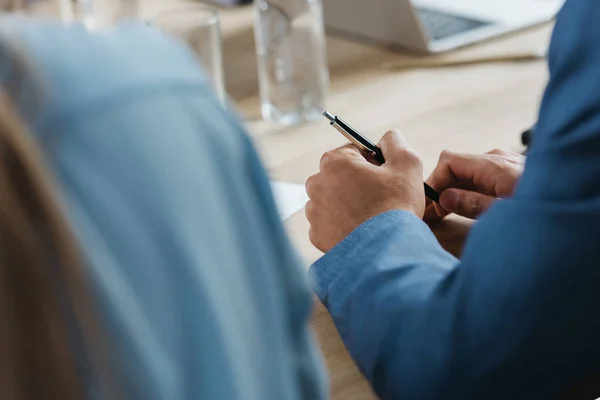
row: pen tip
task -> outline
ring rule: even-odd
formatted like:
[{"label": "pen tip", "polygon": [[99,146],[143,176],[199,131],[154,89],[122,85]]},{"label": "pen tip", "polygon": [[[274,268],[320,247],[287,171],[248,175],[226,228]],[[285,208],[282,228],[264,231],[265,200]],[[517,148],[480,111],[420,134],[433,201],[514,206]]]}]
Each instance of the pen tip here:
[{"label": "pen tip", "polygon": [[335,118],[333,115],[326,111],[323,112],[323,116],[325,116],[329,121],[334,122]]}]

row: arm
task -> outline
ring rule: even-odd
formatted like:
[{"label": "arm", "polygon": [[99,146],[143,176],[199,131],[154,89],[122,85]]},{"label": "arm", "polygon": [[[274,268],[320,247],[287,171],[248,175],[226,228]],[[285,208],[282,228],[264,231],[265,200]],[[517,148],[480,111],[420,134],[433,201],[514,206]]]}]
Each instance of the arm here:
[{"label": "arm", "polygon": [[600,302],[600,270],[597,266],[600,255],[597,242],[600,235],[600,206],[598,202],[600,171],[600,88],[600,51],[596,43],[600,37],[600,6],[593,0],[568,0],[558,20],[550,53],[551,80],[540,112],[539,129],[529,157],[524,175],[512,199],[496,203],[473,228],[461,261],[457,262],[441,250],[426,226],[409,211],[388,211],[367,221],[313,266],[316,291],[331,313],[351,353],[381,398],[449,399],[484,398],[551,398],[565,392],[578,382],[600,371],[600,353],[596,344],[600,318],[595,309]]}]

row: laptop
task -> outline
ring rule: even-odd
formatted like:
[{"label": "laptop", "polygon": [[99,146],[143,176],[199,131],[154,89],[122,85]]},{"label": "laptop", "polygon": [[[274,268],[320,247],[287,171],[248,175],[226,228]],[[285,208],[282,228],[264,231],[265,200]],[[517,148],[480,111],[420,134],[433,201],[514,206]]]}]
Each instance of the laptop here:
[{"label": "laptop", "polygon": [[325,26],[328,32],[367,40],[395,47],[409,49],[417,52],[440,53],[550,21],[555,17],[566,0],[372,0],[323,0]]}]

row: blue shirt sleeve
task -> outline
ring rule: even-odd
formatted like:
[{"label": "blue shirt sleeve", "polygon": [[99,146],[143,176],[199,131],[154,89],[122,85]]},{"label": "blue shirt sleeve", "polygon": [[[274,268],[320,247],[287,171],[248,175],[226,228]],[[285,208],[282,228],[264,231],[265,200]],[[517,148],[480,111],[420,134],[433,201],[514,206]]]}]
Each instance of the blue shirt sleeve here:
[{"label": "blue shirt sleeve", "polygon": [[525,173],[512,199],[499,201],[475,225],[470,234],[461,260],[457,261],[442,250],[429,230],[419,219],[404,212],[394,211],[383,214],[365,223],[311,268],[316,291],[331,313],[349,350],[381,399],[541,399],[554,398],[600,373],[600,350],[596,344],[600,318],[596,308],[600,301],[600,247],[600,161],[600,76],[600,3],[594,0],[567,0],[556,24],[549,56],[550,80],[540,111],[538,126],[528,158]]},{"label": "blue shirt sleeve", "polygon": [[326,389],[323,365],[307,325],[313,302],[304,270],[279,221],[265,172],[238,119],[222,108],[190,52],[179,43],[142,24],[130,23],[103,34],[91,34],[80,26],[62,27],[49,23],[20,23],[5,29],[0,44],[0,78],[39,143],[84,256],[99,310],[111,342],[114,372],[121,381],[124,398],[149,400],[208,399],[278,400],[283,399],[325,399]]}]

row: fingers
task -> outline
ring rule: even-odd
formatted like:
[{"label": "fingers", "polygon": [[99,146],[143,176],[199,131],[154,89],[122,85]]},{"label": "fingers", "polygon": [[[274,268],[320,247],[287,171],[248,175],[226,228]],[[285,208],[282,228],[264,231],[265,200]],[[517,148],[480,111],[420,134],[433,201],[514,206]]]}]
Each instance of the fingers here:
[{"label": "fingers", "polygon": [[501,149],[497,149],[497,148],[487,152],[486,154],[493,155],[499,155],[503,156],[505,155],[509,155],[510,153]]},{"label": "fingers", "polygon": [[450,213],[441,208],[438,204],[432,203],[427,206],[424,214],[423,219],[426,223],[435,223],[441,221]]},{"label": "fingers", "polygon": [[414,150],[404,136],[399,132],[395,130],[390,130],[383,136],[379,143],[379,147],[381,148],[383,155],[386,161],[385,166],[398,166],[409,167],[412,165],[422,164],[420,157]]},{"label": "fingers", "polygon": [[476,192],[459,189],[448,189],[441,193],[440,200],[440,205],[445,211],[463,216],[468,218],[475,219],[488,209],[496,199],[496,198]]},{"label": "fingers", "polygon": [[318,184],[318,180],[317,175],[311,175],[307,180],[305,184],[305,188],[307,195],[309,198],[313,198],[314,195],[317,191]]},{"label": "fingers", "polygon": [[440,155],[437,165],[426,182],[437,191],[442,191],[455,185],[460,179],[455,175],[454,170],[455,168],[459,173],[463,171],[463,175],[467,175],[464,173],[468,170],[470,163],[469,155],[464,154],[460,154],[444,150]]},{"label": "fingers", "polygon": [[441,221],[448,215],[452,213],[471,219],[476,219],[490,207],[493,202],[498,200],[492,196],[490,196],[468,190],[456,189],[448,189],[440,194],[440,204],[433,203],[428,206],[424,215],[423,220],[428,223],[435,223]]},{"label": "fingers", "polygon": [[367,163],[367,161],[362,154],[359,148],[352,144],[347,144],[340,147],[326,152],[322,155],[319,166],[321,170],[328,168],[332,164],[344,159],[359,162],[363,161],[363,162]]},{"label": "fingers", "polygon": [[499,167],[498,164],[490,160],[490,155],[480,155],[456,153],[448,151],[443,151],[440,156],[438,164],[426,182],[435,189],[439,191],[465,184],[474,190],[481,192],[494,192]]},{"label": "fingers", "polygon": [[338,148],[337,150],[341,152],[352,152],[362,156],[362,153],[360,149],[355,145],[351,143],[348,143]]},{"label": "fingers", "polygon": [[438,222],[442,220],[452,212],[446,210],[439,204],[429,201],[426,208],[423,218],[424,221],[428,223],[433,223]]},{"label": "fingers", "polygon": [[386,150],[389,152],[400,149],[412,148],[409,143],[406,139],[399,131],[395,130],[389,130],[384,134],[379,143],[379,146],[385,154]]},{"label": "fingers", "polygon": [[[379,145],[386,160],[386,165],[391,166],[401,163],[405,167],[411,164],[420,165],[422,164],[419,156],[410,145],[404,136],[400,132],[393,130],[389,130],[380,140]],[[331,160],[339,160],[340,157],[345,157],[350,160],[363,161],[363,160],[375,165],[380,165],[368,155],[363,154],[360,148],[352,144],[347,144],[334,150],[329,151],[323,154],[320,163],[320,168],[326,167]]]},{"label": "fingers", "polygon": [[497,149],[481,155],[455,153],[448,151],[442,152],[438,164],[431,175],[427,180],[428,184],[441,193],[440,204],[434,204],[427,210],[426,217],[429,223],[443,218],[450,213],[455,213],[470,218],[475,218],[485,211],[498,198],[510,196],[523,170],[524,162],[524,157],[518,154]]}]

